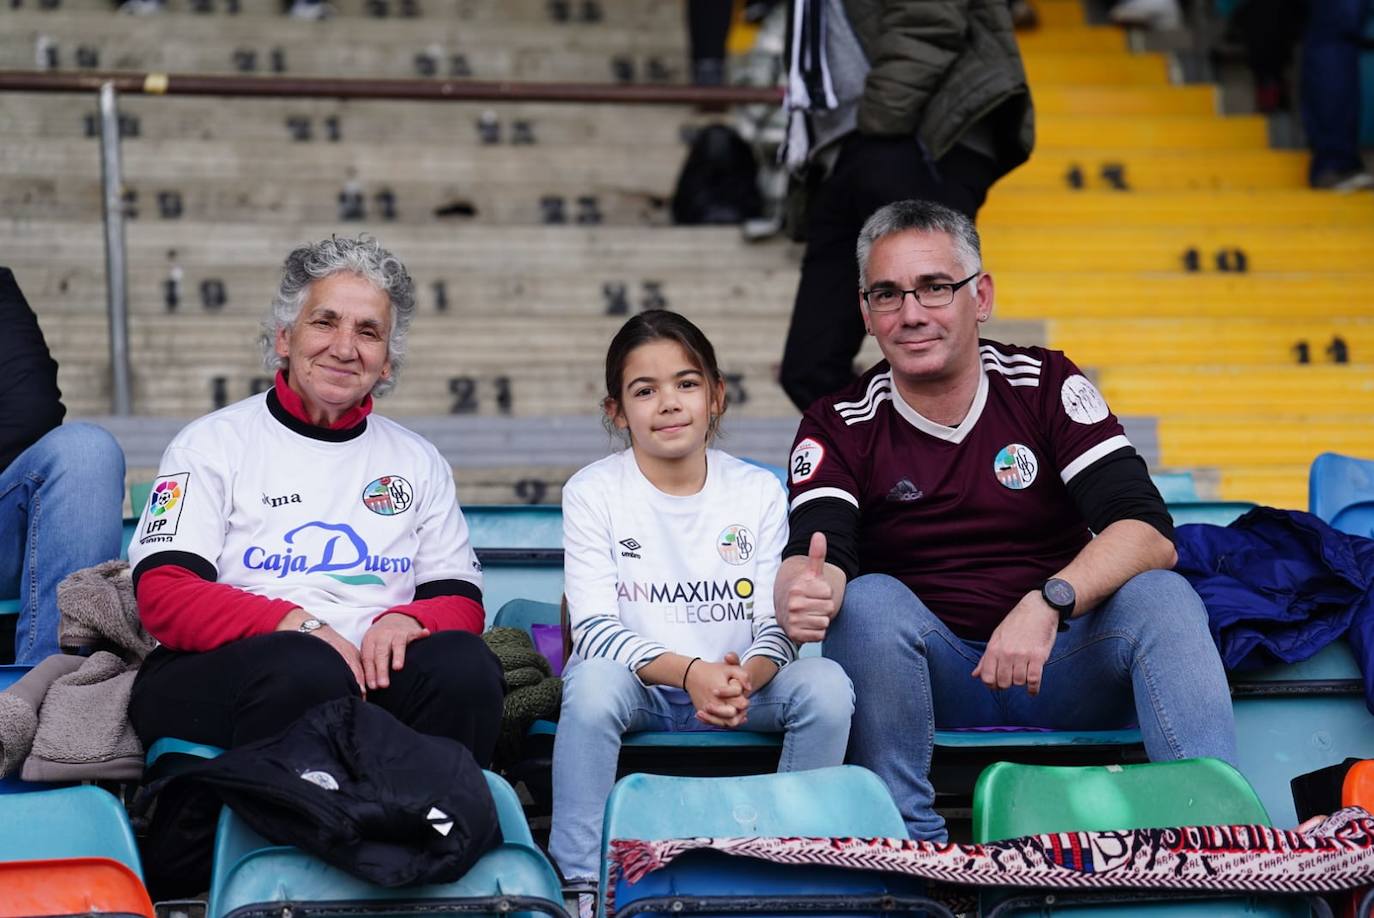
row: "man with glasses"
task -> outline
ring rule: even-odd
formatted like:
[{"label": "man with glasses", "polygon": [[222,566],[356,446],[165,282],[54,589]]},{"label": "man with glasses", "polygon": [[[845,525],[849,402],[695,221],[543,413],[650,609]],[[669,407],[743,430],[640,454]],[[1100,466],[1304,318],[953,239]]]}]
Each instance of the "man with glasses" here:
[{"label": "man with glasses", "polygon": [[1113,729],[1137,723],[1152,761],[1210,755],[1235,763],[1235,735],[1227,684],[1199,596],[1170,568],[1175,560],[1171,518],[1141,459],[1093,383],[1061,352],[978,339],[978,327],[993,311],[994,279],[982,269],[978,234],[967,217],[936,203],[903,200],[872,214],[858,237],[859,313],[886,358],[848,388],[813,405],[803,417],[789,462],[791,538],[775,583],[775,603],[785,630],[796,642],[824,641],[822,653],[844,665],[856,692],[849,760],[877,771],[894,795],[913,838],[943,840],[947,830],[936,811],[929,773],[934,728]]}]

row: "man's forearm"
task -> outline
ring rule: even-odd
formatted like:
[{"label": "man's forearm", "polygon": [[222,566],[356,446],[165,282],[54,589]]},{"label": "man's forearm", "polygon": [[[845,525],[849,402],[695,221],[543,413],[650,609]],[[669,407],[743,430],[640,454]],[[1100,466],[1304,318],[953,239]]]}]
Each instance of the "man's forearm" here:
[{"label": "man's forearm", "polygon": [[1056,575],[1073,585],[1077,598],[1075,616],[1098,606],[1135,575],[1154,569],[1172,569],[1177,557],[1173,543],[1151,525],[1137,520],[1121,520],[1106,527],[1064,568]]}]

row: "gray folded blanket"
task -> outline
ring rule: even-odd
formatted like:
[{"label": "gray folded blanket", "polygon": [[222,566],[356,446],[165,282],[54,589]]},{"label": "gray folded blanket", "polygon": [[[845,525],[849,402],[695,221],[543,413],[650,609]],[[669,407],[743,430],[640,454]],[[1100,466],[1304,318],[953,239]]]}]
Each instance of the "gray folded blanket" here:
[{"label": "gray folded blanket", "polygon": [[61,676],[52,683],[43,699],[31,750],[23,765],[21,776],[25,781],[65,781],[99,777],[112,780],[139,779],[143,770],[143,749],[128,720],[127,709],[137,667],[128,665],[112,653],[101,651],[84,660],[76,671]]},{"label": "gray folded blanket", "polygon": [[0,777],[5,777],[16,771],[29,753],[38,727],[38,711],[51,685],[59,678],[76,671],[84,663],[84,658],[57,654],[48,657],[6,690],[0,693]]},{"label": "gray folded blanket", "polygon": [[115,560],[74,572],[62,580],[57,587],[57,597],[60,614],[59,640],[62,647],[113,647],[128,662],[141,662],[157,643],[144,629],[139,619],[128,562]]}]

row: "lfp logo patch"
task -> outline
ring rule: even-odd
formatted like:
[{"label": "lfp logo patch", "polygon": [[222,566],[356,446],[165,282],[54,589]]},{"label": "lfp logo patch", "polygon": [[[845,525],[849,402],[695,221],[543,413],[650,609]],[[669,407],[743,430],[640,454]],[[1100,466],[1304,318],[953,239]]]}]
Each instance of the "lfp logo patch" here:
[{"label": "lfp logo patch", "polygon": [[1013,443],[1000,450],[994,461],[994,472],[1000,484],[1012,490],[1020,490],[1028,487],[1035,481],[1038,471],[1038,462],[1032,451],[1025,445]]},{"label": "lfp logo patch", "polygon": [[363,504],[370,510],[380,515],[389,516],[402,513],[413,504],[413,489],[407,480],[399,476],[392,475],[379,478],[366,485],[362,495]]},{"label": "lfp logo patch", "polygon": [[744,526],[737,524],[732,524],[722,531],[717,542],[718,551],[722,559],[733,565],[743,565],[751,558],[755,548],[755,544],[752,533]]},{"label": "lfp logo patch", "polygon": [[159,477],[153,485],[144,517],[144,526],[139,543],[154,541],[169,541],[176,532],[185,502],[189,473],[180,473]]}]

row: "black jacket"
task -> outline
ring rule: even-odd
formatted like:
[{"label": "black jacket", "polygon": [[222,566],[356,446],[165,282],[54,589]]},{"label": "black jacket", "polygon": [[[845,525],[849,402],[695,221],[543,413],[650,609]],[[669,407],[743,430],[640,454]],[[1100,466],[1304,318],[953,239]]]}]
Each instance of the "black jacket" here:
[{"label": "black jacket", "polygon": [[149,787],[160,799],[154,821],[164,862],[186,854],[176,839],[196,846],[204,843],[207,820],[212,823],[220,801],[230,807],[254,830],[273,843],[294,845],[349,873],[382,886],[451,882],[461,878],[484,853],[502,841],[495,806],[484,777],[468,749],[454,740],[422,734],[405,725],[380,707],[349,696],[314,707],[278,736],[241,746]]},{"label": "black jacket", "polygon": [[62,422],[65,411],[57,384],[57,363],[50,355],[36,317],[26,300],[10,268],[0,267],[0,325],[4,330],[0,337],[0,367],[4,367],[4,384],[0,388],[0,470],[7,468],[18,455]]}]

